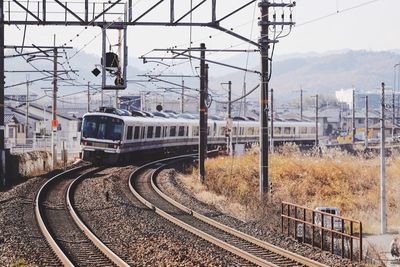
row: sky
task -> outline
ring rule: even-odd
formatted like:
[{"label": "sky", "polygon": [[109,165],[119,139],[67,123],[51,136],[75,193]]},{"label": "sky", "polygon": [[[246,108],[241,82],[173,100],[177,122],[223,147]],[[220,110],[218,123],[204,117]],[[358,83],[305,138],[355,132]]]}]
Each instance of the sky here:
[{"label": "sky", "polygon": [[[288,37],[282,39],[276,50],[276,54],[284,54],[314,52],[322,52],[346,49],[386,50],[400,48],[400,17],[398,13],[400,6],[400,0],[298,0],[297,5],[293,10],[293,19],[297,24]],[[33,43],[46,45],[53,44],[53,34],[57,34],[57,44],[66,43],[90,53],[99,54],[101,50],[101,35],[92,40],[101,31],[97,28],[90,28],[82,32],[83,27],[57,27],[29,26],[27,31],[26,40],[27,44]],[[152,48],[164,48],[176,45],[183,47],[187,47],[189,43],[189,27],[145,27],[131,27],[128,31],[129,55],[134,57],[142,55]],[[260,10],[253,4],[226,20],[222,25],[227,28],[233,28],[235,32],[256,40],[259,35],[259,29],[256,25]],[[213,29],[192,27],[192,40],[196,46],[203,40],[209,48],[226,48],[243,42]],[[6,26],[6,44],[18,44],[22,42],[23,26]],[[224,1],[218,0],[217,5],[217,16],[221,17],[242,4],[248,2],[242,0]],[[142,20],[146,21],[167,18],[169,1],[165,1],[166,4],[162,4]],[[193,13],[193,21],[206,21],[210,16],[210,8],[208,4]],[[135,0],[134,15],[151,6],[154,1],[141,1]],[[189,8],[187,0],[176,0],[177,17]],[[311,20],[368,2],[369,4],[312,22]],[[289,13],[287,9],[284,15],[288,18]],[[50,6],[49,10],[57,11],[54,7]],[[237,47],[246,48],[247,43]],[[75,39],[77,33],[81,33],[79,37]],[[67,42],[74,37],[74,42]],[[89,45],[85,46],[89,41],[93,41]],[[57,17],[64,17],[61,13]],[[277,12],[279,17],[280,8]],[[200,2],[195,0],[194,3]]]},{"label": "sky", "polygon": [[[400,49],[400,17],[398,12],[400,8],[400,0],[298,0],[296,6],[292,9],[295,26],[287,37],[281,39],[276,46],[274,55],[279,56],[283,55],[314,52],[321,53],[346,49],[379,51],[396,49]],[[255,48],[246,43],[222,32],[210,28],[190,27],[140,26],[134,26],[128,28],[128,51],[129,57],[136,58],[156,48],[166,48],[176,46],[182,48],[188,48],[191,39],[193,46],[198,46],[202,42],[206,43],[207,48],[212,48],[224,50],[233,47],[239,49]],[[53,27],[47,26],[28,26],[26,31],[25,44],[52,45],[54,33],[56,36],[56,44],[61,46],[65,43],[80,51],[101,56],[101,28],[72,26],[68,27],[62,26]],[[260,29],[257,24],[260,11],[257,5],[258,1],[222,22],[222,26],[255,41],[258,39]],[[11,25],[6,27],[5,44],[10,45],[20,45],[23,39],[24,27]],[[221,17],[249,1],[247,0],[217,0],[217,17]],[[161,4],[140,21],[153,21],[168,20],[169,1],[166,0]],[[211,15],[211,1],[208,0],[204,5],[193,13],[192,22],[209,22]],[[134,7],[133,12],[136,17],[159,0],[133,0]],[[176,19],[190,9],[190,0],[175,0],[176,8]],[[73,69],[79,66],[79,53],[70,52],[70,61]],[[209,59],[223,59],[233,54],[220,52],[207,55]],[[116,44],[117,31],[108,31],[108,45]],[[47,9],[51,12],[60,11],[52,1],[47,1],[51,3]],[[63,18],[64,14],[56,13],[47,16],[58,19]],[[290,10],[285,8],[285,20],[289,19]],[[283,10],[279,8],[275,10],[279,19]],[[71,4],[70,8],[78,11],[79,7]],[[23,19],[25,15],[20,13],[16,15]],[[201,0],[193,0],[194,6]],[[189,22],[189,16],[184,21]],[[275,11],[271,9],[271,15]]]}]

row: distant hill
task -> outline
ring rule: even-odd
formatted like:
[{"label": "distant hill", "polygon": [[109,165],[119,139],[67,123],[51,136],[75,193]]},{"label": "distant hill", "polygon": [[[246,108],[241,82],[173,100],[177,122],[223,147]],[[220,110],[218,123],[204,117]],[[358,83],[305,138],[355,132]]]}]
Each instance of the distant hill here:
[{"label": "distant hill", "polygon": [[[393,82],[393,66],[400,61],[400,50],[392,50],[387,52],[359,51],[343,50],[341,51],[333,51],[321,54],[317,53],[295,54],[285,55],[274,58],[272,73],[271,86],[275,89],[276,95],[282,102],[289,101],[298,96],[294,91],[302,88],[306,90],[308,95],[317,92],[322,94],[333,95],[335,91],[344,88],[354,87],[360,90],[375,88],[383,81],[390,87]],[[233,84],[234,97],[241,95],[243,86],[244,72],[231,70],[233,71],[227,75],[227,69],[210,64],[210,80],[209,85],[213,92],[224,95],[225,91],[221,89],[220,83],[231,80]],[[71,67],[79,69],[79,77],[73,74],[69,75],[81,82],[101,83],[101,75],[95,77],[91,72],[95,65],[100,63],[100,56],[89,54],[82,51],[76,57],[71,60]],[[144,73],[146,69],[152,67],[154,63],[144,65],[139,59],[129,58],[128,79],[144,79],[135,75]],[[6,59],[6,70],[22,70],[33,69],[21,59]],[[19,83],[26,80],[26,73],[6,73],[6,86],[12,84]],[[246,55],[242,54],[228,58],[223,62],[245,68]],[[51,87],[51,80],[32,83],[31,90],[41,95],[43,92],[42,88]],[[248,61],[248,69],[259,70],[259,53],[252,53]],[[247,73],[247,89],[249,90],[259,83],[259,78],[258,74]],[[38,60],[34,63],[39,69],[48,70],[52,69],[52,62]],[[187,65],[178,66],[170,69],[175,73],[191,74],[192,72]],[[60,87],[60,95],[83,90],[86,88]],[[25,93],[25,85],[15,87],[6,89],[6,93],[19,91]],[[198,79],[187,79],[184,83],[188,86],[198,87]],[[133,82],[129,84],[130,91],[134,92],[144,89]],[[42,76],[38,74],[30,74],[30,80]],[[250,98],[257,99],[260,93],[254,92]],[[193,67],[198,67],[198,62],[193,60]],[[170,80],[180,84],[180,78]],[[160,82],[160,86],[166,86]]]},{"label": "distant hill", "polygon": [[[317,92],[329,95],[333,95],[335,91],[341,88],[349,88],[354,87],[360,90],[364,90],[378,87],[383,81],[391,88],[393,81],[393,66],[400,61],[400,54],[393,52],[350,51],[340,53],[328,54],[312,56],[305,56],[289,58],[279,61],[274,61],[272,71],[271,85],[277,94],[281,99],[289,100],[294,97],[292,91],[299,90],[301,87],[309,93],[313,93]],[[235,72],[221,77],[214,77],[212,86],[217,86],[216,82],[220,80],[226,81],[231,80],[235,85],[236,93],[240,93],[243,82],[243,73],[239,72]],[[247,79],[248,87],[258,83],[259,79],[258,75],[250,74]],[[254,70],[259,67],[253,67]]]}]

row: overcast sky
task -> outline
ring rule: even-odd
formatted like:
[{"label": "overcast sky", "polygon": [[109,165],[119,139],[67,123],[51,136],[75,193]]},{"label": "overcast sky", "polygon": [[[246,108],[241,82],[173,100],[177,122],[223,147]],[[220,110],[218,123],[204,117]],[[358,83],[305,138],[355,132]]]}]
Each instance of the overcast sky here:
[{"label": "overcast sky", "polygon": [[[336,50],[351,49],[357,50],[361,49],[378,51],[396,49],[400,49],[400,0],[297,0],[297,5],[293,10],[293,19],[297,24],[288,36],[282,39],[276,47],[275,55],[283,55],[295,53],[324,52]],[[86,31],[83,27],[73,26],[69,27],[28,26],[26,35],[25,44],[48,45],[53,45],[53,34],[57,35],[57,45],[66,44],[79,50],[101,56],[101,32],[99,28],[89,27]],[[189,46],[190,38],[190,27],[141,27],[129,27],[128,35],[129,57],[137,57],[146,53],[154,48],[165,48],[175,46],[185,48]],[[256,3],[249,6],[222,23],[224,28],[233,28],[234,32],[257,41],[259,34],[259,28],[257,24],[260,11]],[[224,33],[208,28],[192,27],[192,37],[193,45],[198,46],[201,42],[205,42],[208,48],[226,49],[232,46],[236,48],[249,48],[248,44]],[[9,45],[21,45],[23,38],[24,26],[6,26],[5,43]],[[168,21],[169,1],[165,1],[140,21]],[[249,1],[247,0],[217,0],[217,17],[221,17]],[[193,22],[206,22],[210,21],[211,0],[209,0],[202,7],[193,13]],[[133,0],[134,6],[134,18],[159,0]],[[176,6],[176,19],[190,9],[190,0],[175,0]],[[72,68],[80,68],[79,53],[70,60]],[[228,53],[217,53],[206,57],[213,59],[220,59],[228,56]],[[109,42],[114,45],[117,41],[115,31],[109,31]],[[52,12],[60,11],[52,1],[48,1],[49,5],[48,10]],[[177,71],[183,74],[184,64],[180,69],[169,69],[169,71]],[[141,65],[148,70],[153,68],[155,64]],[[285,9],[285,20],[289,19],[290,10]],[[52,14],[57,19],[63,18],[64,14]],[[188,63],[185,71],[191,73],[192,68]],[[277,8],[276,12],[279,19],[282,10]],[[24,19],[26,15],[19,13],[20,19]],[[201,0],[193,0],[194,6]],[[162,70],[160,65],[154,72]],[[232,72],[232,68],[225,71]],[[189,21],[189,16],[184,21]],[[271,15],[275,10],[271,9]]]},{"label": "overcast sky", "polygon": [[[293,10],[293,17],[297,25],[288,37],[282,39],[276,51],[279,54],[313,52],[321,52],[333,50],[350,49],[385,50],[400,48],[400,18],[399,14],[400,6],[400,0],[379,0],[374,2],[366,0],[298,0],[297,5]],[[189,41],[189,28],[165,27],[130,27],[129,32],[129,56],[138,56],[146,52],[151,48],[163,48],[174,45],[187,46]],[[82,31],[82,27],[55,27],[29,26],[25,43],[52,44],[52,34],[57,33],[57,43],[61,44],[76,36],[76,34]],[[225,48],[231,45],[239,45],[241,41],[211,29],[205,28],[193,28],[192,38],[196,46],[202,41],[206,42],[207,47]],[[222,24],[226,27],[235,29],[234,31],[250,38],[252,22],[256,22],[260,10],[251,5]],[[23,27],[6,26],[6,44],[20,44],[22,40]],[[92,39],[99,33],[99,29],[89,29],[85,31],[69,45],[79,48]],[[218,9],[218,16],[222,16],[246,1],[238,0],[232,1],[222,0],[217,1]],[[167,17],[168,12],[168,4],[162,4],[142,20],[148,20]],[[210,6],[206,5],[194,13],[192,21],[200,21],[209,18],[210,12]],[[99,53],[101,37],[100,36],[83,49],[89,53]],[[304,25],[308,21],[367,2],[372,3],[313,22]],[[151,6],[153,1],[134,1],[137,12]],[[186,7],[182,2],[190,2],[186,0],[176,0],[177,12],[183,13]],[[259,34],[258,26],[253,26],[252,38],[256,39]],[[290,13],[286,10],[286,19]],[[252,16],[255,9],[255,17]],[[241,45],[244,49],[247,45]]]}]

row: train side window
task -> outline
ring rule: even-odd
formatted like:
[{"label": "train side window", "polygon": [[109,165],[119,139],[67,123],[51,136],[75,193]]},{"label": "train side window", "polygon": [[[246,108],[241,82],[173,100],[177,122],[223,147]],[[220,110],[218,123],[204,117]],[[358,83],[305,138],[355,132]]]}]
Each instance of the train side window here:
[{"label": "train side window", "polygon": [[281,127],[274,127],[274,134],[281,134]]},{"label": "train side window", "polygon": [[300,127],[300,134],[307,134],[307,127]]},{"label": "train side window", "polygon": [[148,126],[147,131],[147,138],[153,138],[153,128],[155,127],[151,126]]},{"label": "train side window", "polygon": [[127,133],[127,137],[126,138],[127,140],[131,140],[133,135],[133,126],[128,126]]},{"label": "train side window", "polygon": [[139,139],[140,133],[140,127],[139,126],[135,126],[134,135],[134,139]]},{"label": "train side window", "polygon": [[284,127],[284,134],[290,134],[291,133],[290,128],[291,127]]},{"label": "train side window", "polygon": [[184,136],[185,127],[183,126],[179,126],[178,132],[178,136]]},{"label": "train side window", "polygon": [[141,139],[144,139],[145,133],[145,127],[141,127]]},{"label": "train side window", "polygon": [[237,135],[237,127],[233,127],[233,135]]},{"label": "train side window", "polygon": [[172,137],[176,136],[176,126],[171,126],[170,129],[170,137]]},{"label": "train side window", "polygon": [[161,126],[157,126],[155,130],[155,138],[160,138],[161,136]]},{"label": "train side window", "polygon": [[240,131],[239,135],[244,135],[244,127],[240,127]]},{"label": "train side window", "polygon": [[199,126],[194,126],[192,131],[194,132],[192,133],[194,137],[195,136],[199,136]]},{"label": "train side window", "polygon": [[227,132],[227,128],[225,127],[220,127],[219,130],[220,128],[219,132],[219,136],[225,136],[225,135]]}]

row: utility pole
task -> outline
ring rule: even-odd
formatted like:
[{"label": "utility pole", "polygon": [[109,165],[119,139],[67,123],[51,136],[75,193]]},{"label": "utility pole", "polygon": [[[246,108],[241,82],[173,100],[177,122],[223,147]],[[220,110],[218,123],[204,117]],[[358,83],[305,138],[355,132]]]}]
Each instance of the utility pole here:
[{"label": "utility pole", "polygon": [[87,87],[87,111],[89,114],[90,110],[90,82],[88,82]]},{"label": "utility pole", "polygon": [[352,94],[352,142],[354,145],[355,141],[356,130],[355,121],[355,89],[353,89]]},{"label": "utility pole", "polygon": [[260,183],[260,199],[264,201],[265,195],[269,193],[269,182],[268,173],[269,169],[268,160],[269,147],[268,140],[268,93],[269,65],[269,46],[270,42],[269,37],[269,28],[270,24],[269,19],[269,8],[271,4],[268,0],[266,1],[263,0],[258,4],[261,9],[261,30],[259,42],[260,43],[261,63],[261,86],[260,121]]},{"label": "utility pole", "polygon": [[205,51],[206,47],[204,43],[201,43],[200,48],[201,48],[200,55],[200,88],[199,119],[200,126],[199,147],[199,178],[202,183],[204,183],[205,177],[205,168],[204,164],[205,164],[206,153],[205,153],[207,145],[205,141],[207,141],[207,132],[206,107],[206,102],[205,104],[206,96],[206,81],[205,58]]},{"label": "utility pole", "polygon": [[1,166],[1,170],[0,177],[1,181],[0,185],[5,186],[6,181],[5,172],[5,150],[4,152],[5,147],[4,132],[5,128],[4,121],[4,85],[5,83],[4,70],[4,16],[3,7],[4,9],[4,0],[0,0],[0,146]]},{"label": "utility pole", "polygon": [[302,122],[303,120],[303,89],[300,89],[300,116]]},{"label": "utility pole", "polygon": [[393,86],[392,95],[392,143],[394,139],[394,133],[396,121],[395,117],[396,119],[395,112],[396,112],[395,107],[395,90]]},{"label": "utility pole", "polygon": [[368,122],[369,124],[368,119],[369,121],[368,112],[368,95],[366,95],[365,98],[365,111],[366,109],[365,114],[365,148],[368,148],[368,135],[369,127]]},{"label": "utility pole", "polygon": [[227,84],[228,86],[228,98],[227,117],[227,147],[229,156],[232,156],[233,154],[232,126],[232,82],[230,81],[227,82],[229,83],[221,83],[221,85],[223,84]]},{"label": "utility pole", "polygon": [[105,106],[104,105],[104,95],[103,88],[101,88],[101,107]]},{"label": "utility pole", "polygon": [[[228,83],[228,119],[228,123],[232,124],[232,94],[231,87],[232,83],[230,80]],[[229,129],[229,144],[228,142],[229,150],[229,155],[231,156],[233,155],[233,151],[232,134],[232,129]]]},{"label": "utility pole", "polygon": [[181,100],[181,113],[184,113],[184,93],[185,89],[184,91],[185,85],[184,86],[184,81],[182,78],[182,85]]},{"label": "utility pole", "polygon": [[26,89],[26,109],[25,128],[25,132],[26,140],[28,139],[29,123],[29,76],[27,76]]},{"label": "utility pole", "polygon": [[[52,164],[52,168],[55,169],[57,162],[57,150],[56,146],[57,130],[58,126],[57,115],[57,89],[58,91],[57,84],[57,61],[58,53],[57,48],[54,48],[53,51],[53,94],[52,115],[52,131],[51,140]],[[54,37],[54,46],[55,44],[55,35]]]},{"label": "utility pole", "polygon": [[381,136],[381,175],[380,188],[381,220],[381,234],[385,234],[387,230],[386,205],[386,192],[385,169],[385,85],[382,81],[381,87],[382,85],[381,106],[381,130],[380,128]]},{"label": "utility pole", "polygon": [[273,88],[271,88],[271,100],[270,105],[271,103],[271,116],[270,114],[271,120],[271,128],[270,132],[271,138],[270,145],[271,143],[271,151],[273,154],[274,150],[274,131],[273,133],[274,125],[274,107]]},{"label": "utility pole", "polygon": [[319,95],[317,94],[316,93],[315,100],[315,125],[316,129],[315,134],[316,132],[315,137],[315,146],[318,147],[319,145],[319,138],[318,134],[319,136],[318,119],[319,119],[318,115],[319,107],[319,103],[318,99]]},{"label": "utility pole", "polygon": [[[246,117],[247,111],[246,97],[244,97],[242,103],[242,108],[241,108],[243,116]],[[247,88],[246,87],[246,82],[244,82],[243,85],[243,95],[246,95]]]},{"label": "utility pole", "polygon": [[295,6],[295,2],[287,3],[282,2],[278,3],[274,2],[270,2],[270,0],[261,0],[258,4],[261,12],[259,26],[261,26],[260,37],[258,43],[259,43],[261,59],[261,75],[260,106],[260,179],[259,183],[260,189],[260,199],[262,200],[266,199],[265,193],[269,194],[269,184],[268,173],[269,169],[268,160],[269,147],[268,128],[268,91],[270,75],[269,70],[270,59],[269,54],[269,46],[272,42],[277,44],[278,40],[269,40],[269,34],[270,26],[276,27],[277,25],[282,27],[295,25],[292,21],[288,22],[283,22],[284,16],[282,16],[282,21],[280,22],[276,21],[276,17],[274,16],[272,21],[269,20],[269,8],[274,8],[278,7],[282,8],[291,8]]},{"label": "utility pole", "polygon": [[118,94],[119,90],[115,90],[115,106],[118,110],[119,106],[119,98]]}]

